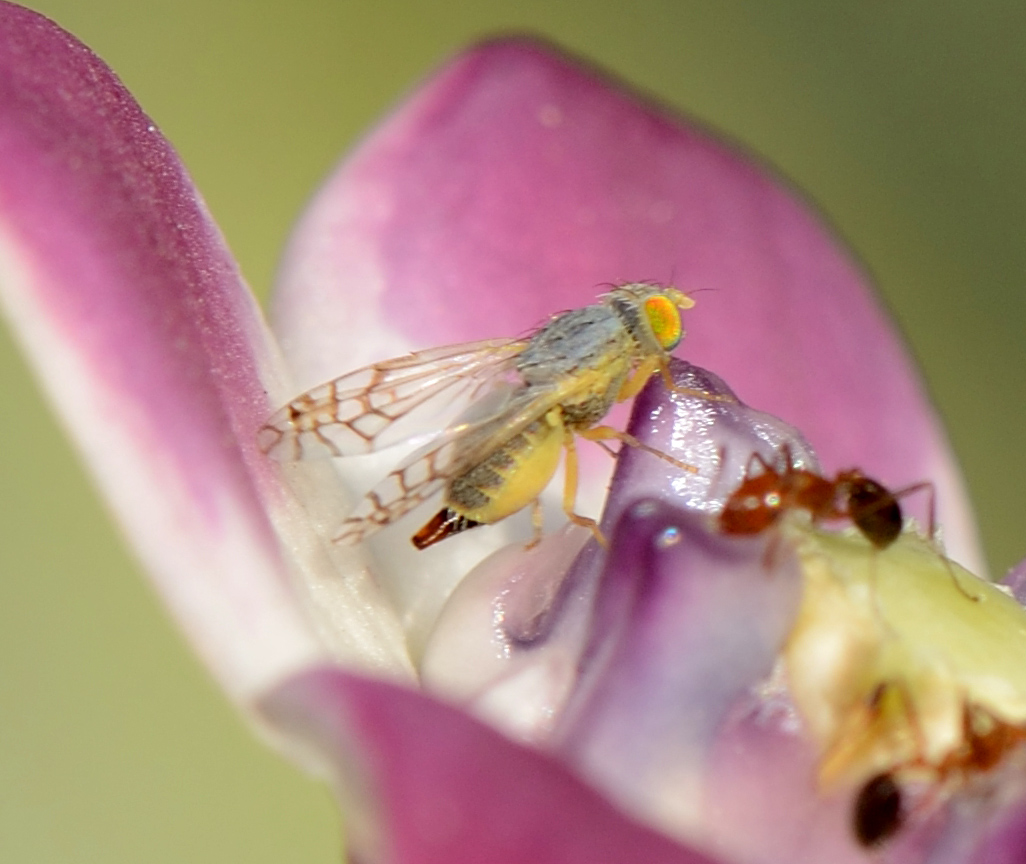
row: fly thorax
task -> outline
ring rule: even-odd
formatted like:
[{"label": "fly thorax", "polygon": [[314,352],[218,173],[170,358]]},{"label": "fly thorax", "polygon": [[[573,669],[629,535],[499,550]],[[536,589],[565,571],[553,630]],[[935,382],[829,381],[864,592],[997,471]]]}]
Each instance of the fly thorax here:
[{"label": "fly thorax", "polygon": [[633,338],[625,328],[623,318],[610,307],[605,305],[587,307],[560,314],[534,334],[516,361],[516,368],[527,385],[556,383],[583,372],[601,369],[611,356],[631,350]]},{"label": "fly thorax", "polygon": [[608,387],[603,393],[590,393],[575,401],[569,400],[562,403],[561,407],[564,420],[567,427],[573,429],[585,429],[595,425],[606,415],[614,403],[617,395],[626,377],[625,373],[611,380]]}]

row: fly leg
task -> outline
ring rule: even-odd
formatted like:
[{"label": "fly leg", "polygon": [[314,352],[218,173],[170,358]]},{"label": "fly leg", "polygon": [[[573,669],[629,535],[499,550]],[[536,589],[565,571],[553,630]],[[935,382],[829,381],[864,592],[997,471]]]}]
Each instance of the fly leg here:
[{"label": "fly leg", "polygon": [[533,548],[539,544],[543,535],[543,520],[541,500],[537,498],[532,502],[531,517],[531,522],[533,530],[533,535],[531,540],[525,548],[529,549]]},{"label": "fly leg", "polygon": [[563,508],[569,520],[575,524],[589,529],[602,548],[608,548],[608,543],[605,537],[594,520],[577,514],[574,510],[576,499],[578,480],[578,459],[574,433],[568,429],[564,431],[564,446],[566,454],[565,467],[565,478],[563,500]]},{"label": "fly leg", "polygon": [[615,401],[624,401],[638,394],[655,372],[659,370],[667,389],[681,395],[697,397],[712,401],[723,401],[736,403],[737,399],[732,396],[721,394],[716,394],[701,390],[679,386],[673,379],[670,373],[668,364],[664,358],[659,356],[646,359],[637,366],[621,387]]},{"label": "fly leg", "polygon": [[603,441],[613,439],[621,441],[624,445],[632,447],[662,459],[680,470],[697,475],[699,468],[677,459],[662,451],[645,444],[634,436],[628,433],[609,426],[597,426],[584,430],[580,430],[577,434],[586,439],[597,442],[601,445]]},{"label": "fly leg", "polygon": [[703,390],[680,386],[673,379],[667,362],[661,362],[658,367],[665,386],[671,392],[684,396],[691,396],[701,398],[709,401],[724,402],[738,404],[739,400],[734,395],[713,393]]},{"label": "fly leg", "polygon": [[641,362],[623,383],[615,401],[624,401],[638,394],[660,365],[660,357],[651,357]]}]

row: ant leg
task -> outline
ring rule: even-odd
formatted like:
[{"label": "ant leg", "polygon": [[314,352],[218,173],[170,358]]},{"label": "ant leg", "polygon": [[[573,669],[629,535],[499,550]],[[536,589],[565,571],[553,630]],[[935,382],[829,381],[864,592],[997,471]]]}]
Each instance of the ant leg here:
[{"label": "ant leg", "polygon": [[925,490],[929,492],[928,521],[928,538],[943,561],[946,569],[956,589],[965,597],[973,602],[979,602],[980,597],[970,592],[961,584],[952,567],[937,536],[936,513],[936,487],[931,481],[924,481],[903,488],[893,493],[893,498],[898,499]]},{"label": "ant leg", "polygon": [[979,602],[981,598],[980,595],[974,594],[962,585],[955,572],[950,561],[942,551],[936,551],[941,558],[948,573],[955,587],[964,597],[972,602]]},{"label": "ant leg", "polygon": [[931,541],[936,543],[937,539],[936,510],[936,492],[934,484],[930,481],[924,481],[904,487],[892,493],[893,497],[897,499],[903,498],[921,491],[928,490],[929,494],[928,517],[928,536]]},{"label": "ant leg", "polygon": [[897,637],[896,631],[884,612],[881,603],[881,596],[879,590],[878,568],[879,564],[879,550],[872,549],[866,564],[869,572],[868,581],[871,608],[876,620],[877,625],[891,638]]},{"label": "ant leg", "polygon": [[630,446],[651,454],[686,472],[696,474],[700,471],[697,467],[681,461],[662,451],[645,444],[634,436],[609,426],[598,426],[578,432],[583,438],[600,443],[605,440],[613,439],[621,441],[625,445]]},{"label": "ant leg", "polygon": [[565,478],[563,500],[563,508],[569,520],[575,524],[589,529],[594,537],[603,548],[608,548],[608,543],[594,519],[578,515],[574,509],[575,505],[578,481],[578,463],[576,445],[573,432],[569,430],[564,430],[564,446],[566,454],[565,465]]},{"label": "ant leg", "polygon": [[[752,476],[753,463],[757,463],[762,469],[762,473],[776,473],[777,470],[775,466],[770,464],[762,454],[757,451],[752,451],[746,464],[744,476],[746,479]],[[783,451],[787,456],[787,466],[791,465],[789,445],[783,444]]]}]

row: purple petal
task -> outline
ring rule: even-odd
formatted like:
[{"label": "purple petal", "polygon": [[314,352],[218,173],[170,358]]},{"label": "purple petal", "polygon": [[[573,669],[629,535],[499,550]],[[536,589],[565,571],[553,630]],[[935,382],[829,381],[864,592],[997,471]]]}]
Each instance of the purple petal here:
[{"label": "purple petal", "polygon": [[412,864],[614,864],[637,861],[649,864],[712,864],[712,859],[681,847],[630,820],[558,764],[535,751],[515,744],[464,714],[415,692],[325,669],[287,681],[264,701],[263,709],[274,724],[289,729],[312,746],[332,752],[337,766],[357,770],[385,831],[379,835],[368,833],[363,822],[352,825],[361,861]]},{"label": "purple petal", "polygon": [[1015,779],[1015,790],[1018,794],[1014,797],[1005,793],[1003,802],[984,801],[981,806],[967,808],[967,812],[958,814],[952,833],[957,839],[929,860],[929,864],[975,864],[1019,864],[1026,859],[1026,777],[1020,763],[1018,775]]},{"label": "purple petal", "polygon": [[0,6],[0,269],[7,309],[53,400],[157,583],[223,682],[237,694],[249,692],[321,654],[292,600],[286,571],[257,486],[272,492],[275,482],[254,444],[254,431],[269,411],[263,375],[270,363],[263,325],[233,261],[174,151],[108,68],[84,46],[38,14],[3,2]]},{"label": "purple petal", "polygon": [[773,545],[772,534],[749,541],[722,538],[710,532],[703,516],[653,502],[638,503],[621,519],[601,581],[580,683],[553,743],[613,797],[679,836],[700,836],[708,823],[705,789],[709,774],[708,754],[733,706],[755,685],[768,679],[793,622],[801,594],[801,573],[790,549]]},{"label": "purple petal", "polygon": [[[791,635],[804,583],[790,546],[773,530],[751,539],[725,538],[711,531],[714,507],[739,481],[751,451],[771,458],[785,442],[802,465],[816,464],[796,432],[774,418],[727,399],[716,401],[667,388],[656,378],[640,396],[629,431],[660,450],[674,452],[700,469],[694,475],[632,448],[620,459],[603,526],[613,541],[608,556],[593,543],[566,573],[555,557],[566,538],[555,536],[533,552],[504,551],[473,571],[450,598],[425,654],[424,681],[517,737],[558,753],[625,810],[681,839],[714,849],[730,860],[801,864],[825,861],[853,864],[874,856],[857,842],[853,827],[858,787],[853,779],[824,788],[819,781],[822,751],[803,721],[776,666]],[[939,799],[931,812],[920,812],[886,845],[884,861],[922,861],[952,826]],[[677,361],[672,369],[677,386],[729,397],[730,391],[712,374]],[[954,835],[964,844],[977,834],[964,830]],[[958,806],[975,799],[972,793],[957,799]]]},{"label": "purple petal", "polygon": [[1006,586],[1021,604],[1026,605],[1026,561],[1025,559],[1012,568],[1000,582]]},{"label": "purple petal", "polygon": [[714,289],[700,298],[683,351],[730,382],[744,400],[803,429],[828,471],[855,465],[895,489],[928,478],[936,484],[940,518],[953,554],[971,563],[980,559],[957,468],[909,358],[851,256],[792,191],[734,150],[548,46],[527,40],[502,40],[474,49],[448,65],[377,131],[328,182],[294,238],[276,305],[278,331],[301,384],[315,384],[369,359],[413,347],[520,333],[558,310],[587,304],[609,282],[644,279],[672,281],[688,290]]}]

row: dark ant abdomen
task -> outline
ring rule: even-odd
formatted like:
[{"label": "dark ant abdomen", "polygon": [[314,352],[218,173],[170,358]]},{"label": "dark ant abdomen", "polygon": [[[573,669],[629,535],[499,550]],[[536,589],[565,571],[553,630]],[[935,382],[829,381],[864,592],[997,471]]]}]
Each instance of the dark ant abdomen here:
[{"label": "dark ant abdomen", "polygon": [[903,515],[899,504],[893,493],[881,484],[867,477],[860,475],[850,482],[848,487],[847,508],[848,514],[861,533],[877,548],[884,549],[893,543],[901,533],[903,526]]},{"label": "dark ant abdomen", "polygon": [[891,774],[883,773],[873,777],[862,787],[857,796],[854,808],[852,825],[856,838],[860,845],[866,848],[875,848],[893,836],[904,825],[905,817],[901,791]]}]

